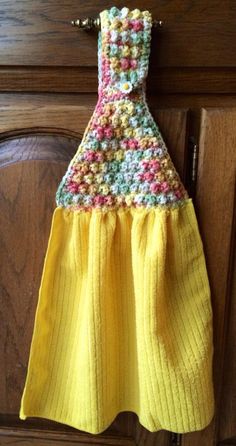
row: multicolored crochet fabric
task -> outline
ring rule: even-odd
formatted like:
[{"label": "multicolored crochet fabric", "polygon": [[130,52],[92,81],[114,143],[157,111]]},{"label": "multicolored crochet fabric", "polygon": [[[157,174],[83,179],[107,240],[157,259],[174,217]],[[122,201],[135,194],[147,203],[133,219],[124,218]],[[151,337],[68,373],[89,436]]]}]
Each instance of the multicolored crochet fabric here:
[{"label": "multicolored crochet fabric", "polygon": [[106,10],[101,13],[101,28],[98,39],[99,98],[92,117],[85,132],[81,143],[57,191],[57,205],[76,210],[88,210],[95,208],[106,210],[121,207],[145,207],[162,206],[175,207],[183,203],[188,195],[173,164],[159,129],[150,112],[146,100],[146,79],[148,72],[151,39],[152,17],[150,12],[136,9],[131,12],[126,6],[120,10],[113,6],[110,10]]}]

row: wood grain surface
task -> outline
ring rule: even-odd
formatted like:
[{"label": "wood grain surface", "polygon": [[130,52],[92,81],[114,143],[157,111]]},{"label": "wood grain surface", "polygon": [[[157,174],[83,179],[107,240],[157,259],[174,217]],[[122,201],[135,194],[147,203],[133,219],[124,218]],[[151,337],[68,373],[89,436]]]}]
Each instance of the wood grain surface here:
[{"label": "wood grain surface", "polygon": [[[142,427],[134,413],[120,413],[107,431],[97,436],[84,433],[63,425],[40,419],[18,420],[19,404],[25,377],[42,268],[55,201],[55,191],[62,176],[81,139],[96,104],[98,83],[97,32],[88,32],[75,29],[70,24],[72,19],[98,16],[100,11],[114,5],[110,2],[35,0],[0,1],[0,254],[1,258],[0,279],[0,444],[29,446],[70,445],[75,444],[159,446],[184,446],[214,446],[236,444],[236,351],[235,242],[234,232],[235,222],[236,70],[236,1],[198,0],[129,1],[127,7],[151,10],[153,18],[164,21],[163,29],[153,29],[149,70],[147,82],[147,100],[151,111],[159,126],[171,156],[185,184],[192,176],[192,149],[188,138],[193,138],[199,148],[197,159],[197,182],[191,184],[204,247],[212,292],[212,301],[214,312],[214,378],[217,402],[216,415],[210,425],[202,431],[177,436],[165,431],[151,433]],[[115,6],[124,7],[123,2],[117,1]]]},{"label": "wood grain surface", "polygon": [[[97,4],[92,1],[77,1],[73,0],[61,1],[50,0],[46,2],[42,0],[18,0],[17,3],[2,0],[0,12],[0,39],[1,43],[0,60],[1,65],[72,66],[97,66],[97,37],[96,32],[92,33],[81,32],[71,26],[70,21],[79,17],[97,17],[99,12],[111,6],[109,1],[101,1]],[[153,18],[163,20],[164,24],[162,31],[155,30],[152,42],[152,53],[155,65],[164,66],[212,67],[219,66],[231,67],[235,65],[236,43],[236,4],[234,0],[228,0],[223,3],[217,0],[205,1],[198,1],[181,0],[157,2],[150,0],[143,1],[138,0],[134,3],[130,1],[128,6],[151,10]],[[122,1],[118,0],[115,6],[120,7],[124,6]]]},{"label": "wood grain surface", "polygon": [[[24,67],[0,67],[0,82],[2,91],[26,92],[31,91],[31,92],[76,93],[97,93],[98,87],[98,72],[97,67],[44,67],[40,66],[36,67],[32,66]],[[160,93],[165,94],[212,94],[218,92],[218,94],[228,94],[236,92],[236,68],[221,68],[217,67],[213,68],[170,67],[164,68],[155,66],[149,68],[149,74],[147,80],[147,94],[156,94]]]},{"label": "wood grain surface", "polygon": [[[234,339],[226,335],[228,331],[228,317],[230,321],[229,326],[233,335],[236,322],[236,312],[229,313],[229,309],[235,308],[235,290],[232,286],[233,272],[232,263],[235,250],[235,210],[236,152],[236,133],[235,129],[236,109],[226,108],[222,109],[203,109],[201,119],[200,148],[199,154],[196,199],[196,209],[205,252],[212,296],[212,302],[214,318],[214,376],[216,407],[214,422],[206,429],[198,434],[188,434],[184,436],[183,446],[206,446],[218,444],[218,428],[222,429],[221,440],[236,436],[236,421],[234,409],[235,408],[236,382],[234,373],[235,367],[235,343]],[[231,352],[231,356],[226,356],[226,348]]]}]

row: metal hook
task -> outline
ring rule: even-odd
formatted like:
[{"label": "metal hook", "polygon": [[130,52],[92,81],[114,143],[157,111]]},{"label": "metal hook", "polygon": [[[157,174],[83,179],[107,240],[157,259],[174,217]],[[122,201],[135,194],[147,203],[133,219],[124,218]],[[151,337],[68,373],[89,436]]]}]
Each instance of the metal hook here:
[{"label": "metal hook", "polygon": [[[75,20],[72,20],[71,23],[72,25],[78,27],[79,29],[83,29],[88,30],[95,29],[97,30],[101,28],[100,18],[93,18],[89,17],[85,19],[81,19],[79,18]],[[163,21],[155,20],[153,20],[152,25],[155,28],[161,28],[163,25]]]}]

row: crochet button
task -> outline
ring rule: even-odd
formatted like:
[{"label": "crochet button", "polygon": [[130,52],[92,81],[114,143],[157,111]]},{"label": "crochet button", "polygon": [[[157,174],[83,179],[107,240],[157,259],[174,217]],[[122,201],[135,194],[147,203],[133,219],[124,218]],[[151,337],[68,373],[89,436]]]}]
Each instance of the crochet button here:
[{"label": "crochet button", "polygon": [[126,82],[122,82],[120,85],[120,90],[124,93],[129,93],[132,89],[132,83],[129,81],[124,81]]}]

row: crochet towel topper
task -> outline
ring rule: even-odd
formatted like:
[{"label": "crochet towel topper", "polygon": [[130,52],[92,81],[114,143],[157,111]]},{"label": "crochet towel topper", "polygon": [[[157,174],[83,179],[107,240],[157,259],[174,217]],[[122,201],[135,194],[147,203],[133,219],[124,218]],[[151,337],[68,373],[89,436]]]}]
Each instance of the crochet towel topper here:
[{"label": "crochet towel topper", "polygon": [[135,412],[142,426],[152,432],[162,429],[179,433],[201,430],[211,421],[214,410],[214,400],[212,380],[212,313],[209,286],[203,248],[193,203],[172,162],[160,131],[148,108],[145,92],[150,50],[152,19],[150,12],[113,7],[100,13],[101,27],[98,36],[98,101],[75,155],[71,161],[56,193],[56,203],[40,288],[26,383],[21,403],[20,418],[35,417],[47,418],[93,434],[103,432],[121,411]]}]

